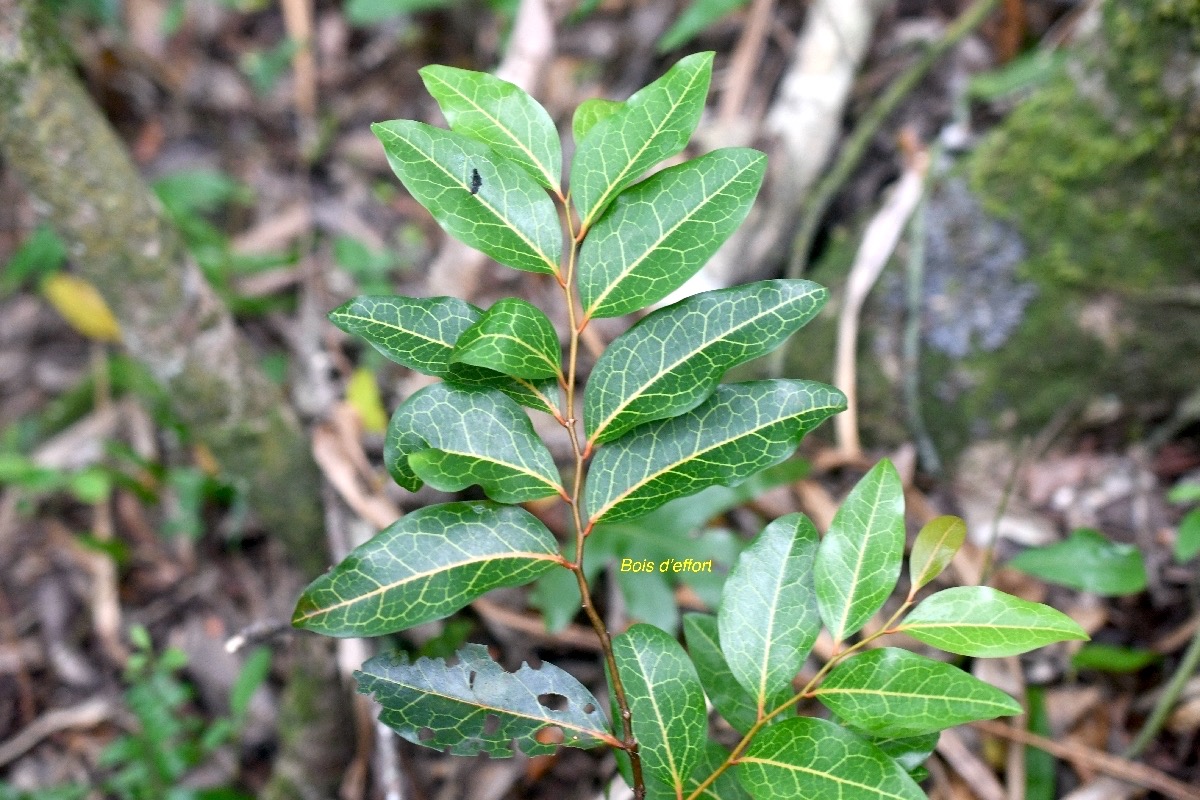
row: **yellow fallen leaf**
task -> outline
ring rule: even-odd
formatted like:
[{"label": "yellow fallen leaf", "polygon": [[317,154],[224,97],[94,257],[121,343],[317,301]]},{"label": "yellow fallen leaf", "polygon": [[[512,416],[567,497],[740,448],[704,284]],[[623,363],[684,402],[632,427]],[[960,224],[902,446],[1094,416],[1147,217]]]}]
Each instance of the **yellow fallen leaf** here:
[{"label": "yellow fallen leaf", "polygon": [[388,420],[374,374],[368,369],[360,367],[354,371],[348,383],[346,392],[347,400],[359,415],[365,431],[373,433],[383,433],[386,429]]},{"label": "yellow fallen leaf", "polygon": [[41,285],[41,290],[46,299],[73,328],[85,336],[103,342],[120,342],[121,334],[119,324],[101,295],[92,284],[76,276],[59,272],[48,277]]}]

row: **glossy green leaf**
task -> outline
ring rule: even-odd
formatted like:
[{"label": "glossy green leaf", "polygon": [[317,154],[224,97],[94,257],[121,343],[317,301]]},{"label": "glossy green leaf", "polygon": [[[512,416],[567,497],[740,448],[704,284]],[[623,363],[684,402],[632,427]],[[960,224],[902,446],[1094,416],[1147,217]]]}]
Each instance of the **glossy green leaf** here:
[{"label": "glossy green leaf", "polygon": [[1107,596],[1135,594],[1145,589],[1148,580],[1140,550],[1131,545],[1112,542],[1099,531],[1084,528],[1073,531],[1066,541],[1047,546],[1028,549],[1008,562],[1008,566],[1050,583]]},{"label": "glossy green leaf", "polygon": [[443,491],[458,491],[476,483],[497,502],[517,503],[557,494],[565,497],[550,453],[534,431],[530,420],[514,401],[496,390],[455,387],[441,382],[418,391],[397,408],[389,424],[385,440],[384,462],[399,485],[414,492],[425,482]]},{"label": "glossy green leaf", "polygon": [[574,139],[577,144],[583,140],[587,134],[596,124],[619,111],[625,106],[624,101],[616,101],[600,98],[594,98],[583,101],[577,108],[573,116],[572,129]]},{"label": "glossy green leaf", "polygon": [[294,626],[333,636],[380,636],[447,616],[493,588],[526,584],[561,561],[555,539],[542,523],[521,508],[476,501],[429,506],[410,513],[350,553],[340,564],[311,583],[299,599],[292,621]]},{"label": "glossy green leaf", "polygon": [[512,268],[539,273],[558,274],[558,261],[562,247],[562,232],[552,199],[525,170],[496,155],[486,144],[463,135],[411,120],[395,120],[371,125],[383,145],[390,165],[412,196],[426,208],[449,235]]},{"label": "glossy green leaf", "polygon": [[514,84],[489,74],[440,65],[430,65],[419,70],[426,87],[438,103],[451,129],[459,133],[485,143],[497,154],[522,167],[543,186],[557,193],[561,191],[562,150],[557,130],[547,111],[533,98]]},{"label": "glossy green leaf", "polygon": [[588,229],[620,192],[661,161],[682,151],[700,119],[711,78],[713,52],[692,54],[680,60],[660,78],[634,94],[614,113],[594,123],[577,145],[570,173],[571,196],[579,213],[584,231]]},{"label": "glossy green leaf", "polygon": [[727,579],[718,615],[721,647],[736,680],[753,697],[759,717],[772,710],[790,695],[791,681],[802,666],[818,635],[821,625],[812,584],[812,571],[819,540],[818,533],[810,520],[802,514],[794,513],[779,518],[766,527],[747,549],[743,551]]},{"label": "glossy green leaf", "polygon": [[828,297],[825,289],[805,280],[768,280],[727,289],[700,293],[652,313],[614,340],[598,360],[587,383],[584,398],[585,428],[590,442],[608,442],[643,423],[669,418],[691,410],[709,397],[723,374],[731,368],[768,353],[816,315]]},{"label": "glossy green leaf", "polygon": [[1184,516],[1178,527],[1174,550],[1174,557],[1177,562],[1182,563],[1188,561],[1200,553],[1200,509],[1193,509]]},{"label": "glossy green leaf", "polygon": [[977,657],[1000,657],[1020,654],[1054,642],[1068,640],[1084,640],[1089,637],[1080,626],[1064,614],[1047,606],[1027,601],[988,587],[974,586],[947,589],[929,596],[904,618],[896,629],[932,646],[956,654]]},{"label": "glossy green leaf", "polygon": [[517,298],[505,298],[496,303],[456,340],[451,360],[494,370],[514,377],[532,379],[557,377],[560,373],[561,355],[560,344],[552,323],[541,310],[524,300]]},{"label": "glossy green leaf", "polygon": [[673,50],[690,41],[720,19],[745,6],[748,0],[692,0],[676,21],[659,40],[657,44],[658,52],[663,53]]},{"label": "glossy green leaf", "polygon": [[845,397],[837,390],[816,382],[779,380],[752,382],[719,387],[710,399],[685,415],[645,425],[599,450],[592,463],[584,492],[592,523],[638,517],[677,497],[693,494],[706,487],[739,481],[790,456],[806,433],[845,407]]},{"label": "glossy green leaf", "polygon": [[1154,651],[1144,649],[1123,647],[1099,643],[1090,643],[1081,647],[1071,658],[1071,665],[1077,669],[1092,669],[1119,674],[1136,672],[1149,665],[1161,660],[1162,656]]},{"label": "glossy green leaf", "polygon": [[[757,702],[738,682],[731,671],[720,646],[717,619],[712,615],[693,613],[683,616],[683,626],[688,652],[695,666],[701,683],[708,698],[721,716],[736,730],[744,734],[752,728],[758,720]],[[779,694],[769,701],[771,709],[788,700],[788,695]]]},{"label": "glossy green leaf", "polygon": [[729,148],[716,151],[659,172],[617,196],[609,212],[596,222],[579,252],[578,282],[585,318],[619,316],[646,307],[671,293],[697,272],[745,218],[760,187],[765,170],[766,156],[748,148]]},{"label": "glossy green leaf", "polygon": [[846,660],[833,669],[815,692],[818,699],[851,727],[873,735],[914,736],[930,733],[968,722],[1022,713],[1020,704],[1002,691],[953,666],[897,648],[882,648],[867,651]]},{"label": "glossy green leaf", "polygon": [[887,459],[881,461],[862,478],[842,503],[821,543],[815,562],[814,579],[821,617],[835,642],[840,642],[859,630],[881,606],[896,586],[902,561],[905,539],[903,491],[899,475]]},{"label": "glossy green leaf", "polygon": [[[710,740],[705,742],[702,757],[684,783],[683,796],[690,797],[710,775],[723,765],[731,752],[724,747]],[[751,800],[749,796],[738,782],[732,770],[727,769],[714,781],[696,795],[697,800]],[[679,796],[673,787],[657,781],[647,780],[646,800],[678,800]]]},{"label": "glossy green leaf", "polygon": [[[421,658],[412,664],[404,652],[375,656],[354,673],[361,693],[373,694],[382,707],[379,719],[411,742],[457,755],[485,753],[492,757],[512,757],[514,741],[526,755],[553,754],[558,745],[539,741],[535,734],[549,726],[561,729],[565,745],[586,748],[615,741],[598,701],[578,680],[556,666],[545,662],[536,670],[524,664],[515,672],[509,672],[489,656],[486,646],[467,643],[456,654],[457,662],[450,666],[442,659]],[[540,699],[553,700],[561,709],[553,709]]]},{"label": "glossy green leaf", "polygon": [[915,540],[910,555],[909,572],[912,585],[917,588],[923,587],[935,578],[946,568],[965,540],[966,532],[966,524],[960,517],[947,515],[934,518],[922,528]]},{"label": "glossy green leaf", "polygon": [[760,732],[740,759],[736,770],[739,780],[756,800],[777,800],[781,798],[804,798],[808,800],[925,800],[925,795],[899,764],[865,739],[833,723],[816,718],[800,717],[787,720]]},{"label": "glossy green leaf", "polygon": [[906,737],[889,736],[881,737],[871,736],[866,738],[875,746],[894,760],[910,775],[922,765],[936,749],[940,736],[940,731],[916,736]]},{"label": "glossy green leaf", "polygon": [[694,667],[677,641],[667,633],[651,625],[637,624],[612,639],[613,654],[628,700],[634,737],[639,743],[643,769],[649,775],[670,786],[681,787],[702,756],[706,739],[707,719],[703,691]]}]

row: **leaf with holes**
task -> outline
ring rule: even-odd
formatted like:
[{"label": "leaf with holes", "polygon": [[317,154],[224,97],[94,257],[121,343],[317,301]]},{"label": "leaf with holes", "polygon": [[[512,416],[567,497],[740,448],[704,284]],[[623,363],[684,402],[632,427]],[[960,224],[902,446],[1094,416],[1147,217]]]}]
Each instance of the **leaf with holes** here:
[{"label": "leaf with holes", "polygon": [[924,526],[914,541],[910,556],[910,579],[913,587],[920,588],[926,585],[940,574],[950,562],[965,540],[966,532],[965,522],[959,517],[946,515],[935,518]]},{"label": "leaf with holes", "polygon": [[792,680],[803,664],[822,626],[812,585],[812,567],[819,541],[816,529],[806,516],[794,512],[769,524],[740,556],[727,580],[718,616],[721,648],[736,680],[754,699],[759,719],[790,697]]},{"label": "leaf with holes", "polygon": [[292,625],[328,635],[344,637],[380,636],[447,616],[493,588],[524,585],[561,562],[556,541],[542,523],[523,509],[480,501],[429,506],[410,513],[350,553],[339,565],[310,584],[299,599],[293,616]]},{"label": "leaf with holes", "polygon": [[817,382],[776,380],[745,383],[719,387],[710,399],[684,415],[639,427],[623,438],[602,448],[592,462],[584,494],[592,522],[633,518],[652,511],[673,498],[685,496],[712,485],[734,483],[789,457],[804,436],[826,418],[845,408],[845,397],[837,390]]},{"label": "leaf with holes", "polygon": [[816,315],[826,300],[827,290],[805,280],[769,280],[727,289],[701,293],[654,312],[613,341],[596,363],[586,387],[584,402],[585,429],[591,442],[607,442],[644,423],[676,416],[692,409],[709,397],[727,370],[770,352]]},{"label": "leaf with holes", "polygon": [[860,480],[836,512],[829,530],[821,542],[814,568],[814,578],[820,615],[835,642],[840,642],[859,630],[882,605],[897,583],[903,555],[905,539],[903,491],[898,473],[887,459],[881,461]]},{"label": "leaf with holes", "polygon": [[443,383],[424,388],[405,401],[393,414],[386,433],[384,458],[389,471],[400,486],[415,492],[424,482],[444,491],[457,491],[478,483],[489,497],[499,502],[517,503],[557,494],[566,498],[549,451],[537,436],[527,415],[509,398],[496,390],[459,388]]},{"label": "leaf with holes", "polygon": [[552,199],[527,172],[497,154],[484,143],[463,135],[410,120],[395,120],[371,125],[382,144],[392,169],[416,200],[426,208],[449,235],[506,265],[520,270],[558,275],[558,260],[562,246],[562,234]]},{"label": "leaf with holes", "polygon": [[788,720],[760,732],[740,759],[736,769],[739,780],[756,800],[776,800],[780,798],[804,798],[808,800],[925,800],[925,794],[899,764],[865,739],[831,722],[813,718],[801,717]]},{"label": "leaf with holes", "polygon": [[[689,655],[695,666],[704,691],[718,712],[736,730],[744,734],[758,722],[756,701],[738,682],[731,671],[720,646],[717,618],[710,615],[693,613],[683,616],[683,626]],[[787,696],[779,696],[772,708],[786,700]]]},{"label": "leaf with holes", "polygon": [[467,644],[455,654],[458,661],[451,666],[441,659],[422,658],[411,664],[404,652],[375,656],[354,673],[361,693],[373,694],[382,707],[379,719],[411,742],[462,756],[485,753],[492,757],[512,757],[514,742],[525,755],[551,754],[558,745],[544,742],[536,735],[547,727],[562,730],[564,745],[587,748],[603,744],[617,745],[597,700],[578,680],[556,666],[545,662],[536,670],[525,664],[512,674],[493,661],[484,645]]},{"label": "leaf with holes", "polygon": [[648,624],[636,624],[612,640],[613,657],[628,700],[634,737],[639,743],[644,772],[670,786],[681,788],[702,756],[707,728],[704,694],[694,667],[677,641],[662,630]]},{"label": "leaf with holes", "polygon": [[759,151],[743,148],[720,149],[683,164],[663,170],[617,196],[610,211],[596,222],[579,252],[578,278],[585,319],[619,316],[645,307],[668,296],[701,268],[746,217],[762,182],[767,158]]},{"label": "leaf with holes", "polygon": [[619,109],[593,124],[578,142],[570,173],[571,194],[584,230],[589,229],[619,193],[660,162],[682,151],[700,119],[711,78],[713,53],[707,52],[684,57],[660,78],[632,95]]},{"label": "leaf with holes", "polygon": [[956,654],[975,657],[1000,657],[1020,654],[1051,643],[1066,640],[1085,640],[1090,638],[1078,624],[1061,612],[1044,605],[1027,601],[988,587],[974,586],[947,589],[926,597],[895,629],[934,647]]},{"label": "leaf with holes", "polygon": [[907,737],[930,733],[964,723],[1022,713],[1021,705],[1007,694],[955,667],[898,648],[880,648],[856,655],[835,667],[815,692],[819,700],[850,726],[868,734]]},{"label": "leaf with holes", "polygon": [[514,84],[489,74],[440,65],[430,65],[419,70],[426,88],[437,102],[452,130],[486,144],[498,155],[523,168],[544,187],[556,193],[560,191],[562,160],[561,145],[555,125],[546,110],[528,94]]},{"label": "leaf with holes", "polygon": [[551,322],[541,310],[526,301],[516,298],[506,298],[497,302],[457,339],[451,360],[495,370],[514,377],[528,379],[560,377],[561,352],[557,335]]}]

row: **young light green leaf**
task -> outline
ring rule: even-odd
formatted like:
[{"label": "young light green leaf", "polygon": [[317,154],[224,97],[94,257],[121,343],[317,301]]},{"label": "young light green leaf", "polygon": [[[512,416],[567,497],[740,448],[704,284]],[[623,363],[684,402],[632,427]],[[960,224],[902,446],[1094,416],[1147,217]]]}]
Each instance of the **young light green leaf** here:
[{"label": "young light green leaf", "polygon": [[478,321],[458,337],[450,360],[495,370],[514,377],[530,379],[556,377],[560,375],[561,352],[558,338],[552,323],[541,310],[524,300],[517,298],[505,298],[494,304]]},{"label": "young light green leaf", "polygon": [[827,290],[805,280],[768,280],[727,289],[700,293],[652,313],[614,340],[597,361],[586,386],[584,404],[585,429],[591,442],[609,442],[642,423],[676,416],[692,409],[709,397],[723,374],[731,368],[768,353],[815,316],[826,300]]},{"label": "young light green leaf", "polygon": [[808,800],[925,800],[925,795],[900,765],[866,740],[835,724],[821,719],[799,717],[784,721],[760,732],[740,759],[736,770],[739,780],[756,800],[776,800],[780,798],[804,798]]},{"label": "young light green leaf", "polygon": [[850,726],[868,734],[907,737],[930,733],[968,722],[1022,713],[1020,704],[1002,691],[951,665],[929,659],[906,650],[895,648],[881,648],[864,652],[841,663],[833,669],[815,692],[819,700]]},{"label": "young light green leaf", "polygon": [[685,44],[714,23],[745,5],[748,0],[693,0],[676,21],[659,40],[656,48],[659,53],[666,53]]},{"label": "young light green leaf", "polygon": [[[689,654],[695,666],[701,683],[708,698],[723,718],[736,730],[745,734],[758,722],[757,702],[738,682],[731,671],[720,646],[717,619],[712,615],[693,613],[684,615],[683,626]],[[780,694],[768,701],[772,709],[786,701],[788,696]]]},{"label": "young light green leaf", "polygon": [[636,624],[612,640],[614,660],[628,699],[634,736],[639,743],[643,768],[647,774],[673,787],[682,787],[703,754],[707,724],[703,691],[695,670],[681,646],[673,637],[652,625]]},{"label": "young light green leaf", "polygon": [[1184,516],[1178,527],[1174,549],[1174,557],[1177,563],[1184,563],[1200,553],[1200,509],[1193,509]]},{"label": "young light green leaf", "polygon": [[577,108],[573,116],[572,127],[573,137],[577,145],[582,141],[590,130],[598,123],[622,109],[625,105],[623,101],[617,101],[600,98],[594,98],[583,101]]},{"label": "young light green leaf", "polygon": [[899,475],[887,459],[881,461],[861,479],[838,509],[817,554],[814,570],[815,586],[821,617],[835,642],[840,642],[860,629],[882,605],[895,586],[899,576],[905,540],[903,491]]},{"label": "young light green leaf", "polygon": [[1131,545],[1113,542],[1095,529],[1082,528],[1073,531],[1066,541],[1047,546],[1028,549],[1008,562],[1008,566],[1048,582],[1105,596],[1135,594],[1145,589],[1148,580],[1140,550]]},{"label": "young light green leaf", "polygon": [[845,396],[835,389],[812,381],[772,380],[720,386],[708,401],[682,416],[645,425],[597,452],[590,469],[584,494],[592,523],[632,518],[654,510],[671,499],[695,493],[708,486],[739,481],[790,456],[804,436],[826,418],[845,408]]},{"label": "young light green leaf", "polygon": [[395,120],[371,125],[383,145],[390,165],[412,196],[426,208],[449,235],[512,268],[539,273],[559,275],[557,261],[562,249],[562,233],[552,200],[529,174],[492,151],[486,144],[463,135],[410,120]]},{"label": "young light green leaf", "polygon": [[299,599],[292,621],[295,626],[331,636],[351,637],[384,635],[447,616],[493,588],[526,584],[561,561],[555,539],[542,523],[521,508],[476,501],[429,506],[410,513],[356,549],[337,566],[311,583]]},{"label": "young light green leaf", "polygon": [[457,491],[478,483],[489,497],[499,502],[517,503],[557,494],[565,498],[550,452],[537,436],[527,415],[509,398],[496,390],[455,387],[442,382],[422,389],[406,400],[394,413],[387,429],[384,451],[385,465],[399,485],[414,492],[425,482],[443,491]]},{"label": "young light green leaf", "polygon": [[910,556],[910,580],[915,589],[926,585],[940,574],[950,562],[965,540],[966,528],[965,522],[959,517],[947,515],[935,518],[924,526],[914,541]]},{"label": "young light green leaf", "polygon": [[[683,797],[690,797],[710,775],[723,765],[731,753],[724,747],[710,740],[705,742],[702,757],[683,784]],[[725,770],[719,777],[696,795],[697,800],[750,800],[750,797],[741,786],[731,770]],[[646,783],[646,800],[678,800],[679,796],[674,787],[649,779]]]},{"label": "young light green leaf", "polygon": [[489,74],[440,65],[430,65],[419,70],[426,88],[436,100],[452,130],[485,143],[497,154],[522,167],[543,186],[557,194],[561,192],[562,151],[557,129],[546,110],[533,98],[514,84]]},{"label": "young light green leaf", "polygon": [[659,172],[617,196],[610,211],[596,222],[579,252],[578,279],[585,320],[595,317],[615,317],[641,309],[667,296],[695,274],[745,218],[760,187],[765,170],[766,156],[748,148],[729,148],[716,151]]},{"label": "young light green leaf", "polygon": [[1118,674],[1133,673],[1162,659],[1161,655],[1155,651],[1137,648],[1131,648],[1098,643],[1083,645],[1071,658],[1071,665],[1076,669],[1093,669]]},{"label": "young light green leaf", "polygon": [[[587,748],[604,743],[617,745],[598,701],[578,680],[554,665],[545,662],[536,670],[525,664],[511,674],[491,658],[483,644],[466,644],[456,653],[457,661],[451,666],[441,659],[421,658],[412,664],[403,652],[380,655],[368,660],[355,675],[361,693],[373,694],[382,707],[379,719],[410,742],[458,755],[487,754],[492,757],[512,757],[514,741],[526,755],[551,754],[558,745],[540,741],[535,734],[550,726],[562,730],[564,745]],[[549,695],[566,706],[557,711],[539,700]]]},{"label": "young light green leaf", "polygon": [[809,519],[802,514],[794,513],[781,517],[768,525],[740,556],[727,579],[718,615],[721,647],[736,681],[749,692],[755,703],[758,718],[772,710],[790,695],[791,681],[802,666],[822,627],[812,586],[812,569],[819,542],[818,533]]},{"label": "young light green leaf", "polygon": [[634,94],[616,112],[593,124],[582,139],[578,139],[570,173],[571,194],[581,219],[582,230],[587,231],[620,192],[661,161],[682,151],[700,119],[711,78],[713,52],[692,54],[682,59],[660,78]]},{"label": "young light green leaf", "polygon": [[1000,657],[1020,654],[1057,641],[1089,639],[1086,632],[1069,617],[1047,606],[1027,601],[988,587],[974,586],[947,589],[930,596],[920,603],[895,629],[918,640],[948,652],[975,657]]}]

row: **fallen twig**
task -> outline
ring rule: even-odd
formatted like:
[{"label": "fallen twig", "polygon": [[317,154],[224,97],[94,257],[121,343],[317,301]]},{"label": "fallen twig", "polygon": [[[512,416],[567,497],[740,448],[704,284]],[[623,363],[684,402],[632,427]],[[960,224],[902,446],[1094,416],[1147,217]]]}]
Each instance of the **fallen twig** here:
[{"label": "fallen twig", "polygon": [[57,709],[44,713],[10,739],[0,744],[0,767],[6,766],[27,752],[48,737],[61,731],[76,728],[90,728],[110,718],[114,712],[112,704],[104,698],[94,698],[72,708]]}]

